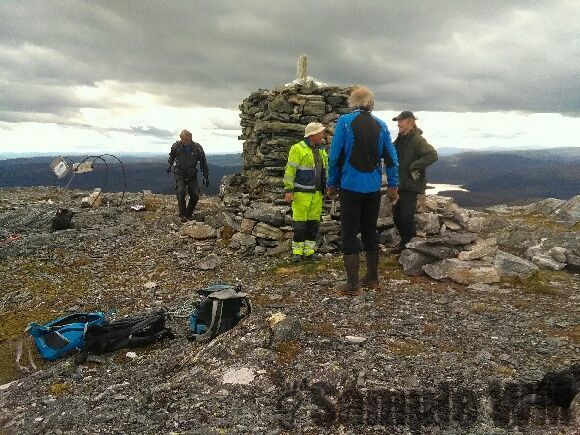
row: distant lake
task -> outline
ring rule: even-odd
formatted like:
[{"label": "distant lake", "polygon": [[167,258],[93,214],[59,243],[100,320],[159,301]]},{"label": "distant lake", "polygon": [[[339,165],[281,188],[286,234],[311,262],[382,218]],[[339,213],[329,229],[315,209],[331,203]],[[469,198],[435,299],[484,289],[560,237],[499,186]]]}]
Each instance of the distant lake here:
[{"label": "distant lake", "polygon": [[460,185],[448,184],[444,184],[428,183],[428,185],[425,193],[428,195],[434,195],[438,194],[442,192],[450,191],[454,191],[469,192],[469,191],[465,189]]}]

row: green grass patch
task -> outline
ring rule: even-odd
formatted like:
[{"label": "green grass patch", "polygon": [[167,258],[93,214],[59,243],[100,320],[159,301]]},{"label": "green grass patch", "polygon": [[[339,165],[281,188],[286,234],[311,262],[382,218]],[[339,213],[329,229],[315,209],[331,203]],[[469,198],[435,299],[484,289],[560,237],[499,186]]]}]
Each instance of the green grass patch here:
[{"label": "green grass patch", "polygon": [[523,221],[527,225],[535,227],[541,227],[556,232],[563,232],[578,231],[580,228],[580,223],[576,223],[575,225],[571,226],[558,222],[551,218],[540,214],[526,213],[515,214],[515,217]]},{"label": "green grass patch", "polygon": [[504,279],[505,283],[520,289],[525,293],[539,295],[558,296],[562,294],[560,288],[564,288],[568,286],[570,278],[570,274],[562,271],[558,271],[540,270],[532,276],[528,278],[521,278],[517,277]]}]

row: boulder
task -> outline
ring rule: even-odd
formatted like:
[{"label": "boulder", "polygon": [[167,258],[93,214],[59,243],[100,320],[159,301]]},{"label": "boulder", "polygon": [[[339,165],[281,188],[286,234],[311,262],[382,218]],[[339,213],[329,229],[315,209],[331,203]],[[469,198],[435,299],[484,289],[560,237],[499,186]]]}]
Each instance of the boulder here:
[{"label": "boulder", "polygon": [[525,254],[528,259],[532,259],[535,256],[541,254],[543,250],[542,246],[543,242],[541,242],[538,244],[530,247],[526,250],[526,254]]},{"label": "boulder", "polygon": [[197,262],[197,268],[201,270],[212,270],[216,268],[220,262],[220,259],[218,255],[214,254],[211,254]]},{"label": "boulder", "polygon": [[559,262],[552,257],[548,255],[544,254],[539,254],[532,257],[532,262],[542,269],[548,269],[557,271],[563,269],[567,264]]},{"label": "boulder", "polygon": [[254,246],[256,243],[256,237],[239,232],[232,236],[231,241],[243,247]]},{"label": "boulder", "polygon": [[567,252],[566,257],[567,269],[574,272],[580,272],[580,256],[570,252]]},{"label": "boulder", "polygon": [[442,225],[445,225],[446,228],[451,230],[454,231],[461,230],[462,228],[462,226],[458,224],[458,223],[451,219],[445,218],[443,218],[442,221]]},{"label": "boulder", "polygon": [[252,231],[252,235],[261,238],[275,240],[284,240],[284,233],[280,229],[262,222],[258,222]]},{"label": "boulder", "polygon": [[281,242],[278,246],[272,248],[268,248],[266,251],[266,255],[271,256],[275,256],[283,254],[291,250],[291,240],[286,240]]},{"label": "boulder", "polygon": [[545,199],[524,207],[528,211],[535,213],[541,214],[546,216],[550,214],[560,207],[565,201],[560,199],[550,198]]},{"label": "boulder", "polygon": [[508,277],[520,277],[524,278],[532,275],[538,271],[538,267],[533,263],[514,255],[502,251],[498,251],[494,260],[494,266],[498,272],[501,278]]},{"label": "boulder", "polygon": [[389,216],[390,217],[379,217],[377,221],[377,229],[380,231],[395,227],[394,226],[394,223],[393,218]]},{"label": "boulder", "polygon": [[272,334],[272,338],[273,344],[277,344],[283,342],[294,341],[298,341],[301,337],[303,332],[301,324],[298,318],[288,316],[283,318],[272,326],[271,325]]},{"label": "boulder", "polygon": [[483,217],[479,216],[481,217],[471,217],[467,223],[466,229],[469,231],[476,233],[483,233],[485,229],[489,226],[490,222],[490,221],[487,217]]},{"label": "boulder", "polygon": [[580,195],[577,195],[567,201],[558,208],[553,214],[557,218],[566,222],[570,224],[577,224],[580,220]]},{"label": "boulder", "polygon": [[225,225],[226,223],[226,219],[224,213],[220,211],[217,211],[219,212],[209,214],[204,217],[204,222],[208,225],[215,229],[219,228]]},{"label": "boulder", "polygon": [[245,234],[251,234],[253,229],[257,222],[251,219],[243,218],[240,225],[240,231]]},{"label": "boulder", "polygon": [[202,240],[216,237],[216,230],[210,226],[206,224],[202,224],[197,222],[189,222],[182,225],[181,229],[181,233],[188,236],[198,240]]},{"label": "boulder", "polygon": [[275,121],[274,122],[264,121],[260,121],[256,123],[254,128],[257,133],[266,133],[264,134],[279,132],[285,132],[293,134],[299,134],[303,136],[304,132],[305,126],[301,124],[288,123]]},{"label": "boulder", "polygon": [[455,222],[456,222],[463,226],[466,226],[470,219],[469,213],[465,210],[463,209],[459,209],[455,211],[454,211],[452,215]]},{"label": "boulder", "polygon": [[262,204],[246,210],[244,214],[244,218],[249,219],[260,222],[264,222],[274,226],[282,226],[284,223],[284,215],[280,209],[268,205]]},{"label": "boulder", "polygon": [[421,213],[415,215],[415,219],[417,227],[428,235],[433,235],[438,234],[440,230],[439,215],[432,213]]},{"label": "boulder", "polygon": [[466,250],[459,253],[458,259],[465,261],[473,260],[481,258],[490,255],[494,255],[497,250],[497,239],[494,237],[483,239],[479,239],[472,244],[465,247]]},{"label": "boulder", "polygon": [[404,249],[399,258],[399,262],[403,268],[404,272],[408,275],[419,275],[423,274],[422,266],[437,261],[434,257],[421,253],[411,249]]},{"label": "boulder", "polygon": [[420,253],[427,255],[436,259],[442,259],[456,257],[459,252],[459,248],[444,245],[434,244],[430,242],[430,239],[424,240],[419,239],[415,238],[405,246],[409,249],[412,249]]},{"label": "boulder", "polygon": [[547,254],[549,255],[557,261],[561,263],[565,263],[566,261],[566,255],[567,251],[565,248],[559,247],[554,247],[549,250]]},{"label": "boulder", "polygon": [[447,233],[443,235],[432,237],[428,241],[433,244],[438,244],[451,246],[462,245],[467,245],[473,242],[478,239],[478,235],[474,233],[465,232],[461,233]]},{"label": "boulder", "polygon": [[448,278],[458,283],[465,284],[477,284],[482,283],[486,284],[500,282],[500,277],[497,271],[494,267],[489,265],[484,262],[474,261],[464,261],[457,259],[444,259],[431,264],[427,264],[422,267],[423,271],[433,278],[439,280]]}]

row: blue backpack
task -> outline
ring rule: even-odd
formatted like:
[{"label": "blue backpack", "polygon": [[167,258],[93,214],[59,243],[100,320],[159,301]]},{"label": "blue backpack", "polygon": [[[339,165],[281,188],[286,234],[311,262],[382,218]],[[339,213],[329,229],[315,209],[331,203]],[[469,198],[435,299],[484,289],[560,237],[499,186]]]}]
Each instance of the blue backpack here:
[{"label": "blue backpack", "polygon": [[25,330],[33,337],[36,346],[42,358],[48,360],[54,360],[66,356],[72,352],[84,350],[85,342],[85,332],[89,326],[105,324],[105,314],[101,312],[96,312],[92,313],[77,313],[61,317],[51,321],[42,326],[34,322],[30,323]]}]

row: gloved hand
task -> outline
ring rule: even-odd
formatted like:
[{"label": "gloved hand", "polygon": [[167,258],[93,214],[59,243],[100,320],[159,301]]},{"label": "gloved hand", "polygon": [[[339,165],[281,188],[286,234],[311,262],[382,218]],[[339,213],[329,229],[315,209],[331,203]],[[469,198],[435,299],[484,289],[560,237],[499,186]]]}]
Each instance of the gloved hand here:
[{"label": "gloved hand", "polygon": [[172,167],[171,165],[167,165],[166,170],[167,173],[170,173],[172,171]]},{"label": "gloved hand", "polygon": [[411,178],[416,181],[417,180],[420,178],[420,174],[419,170],[414,170],[410,172],[410,174]]},{"label": "gloved hand", "polygon": [[202,183],[206,188],[209,187],[209,180],[208,178],[204,178],[203,182]]}]

